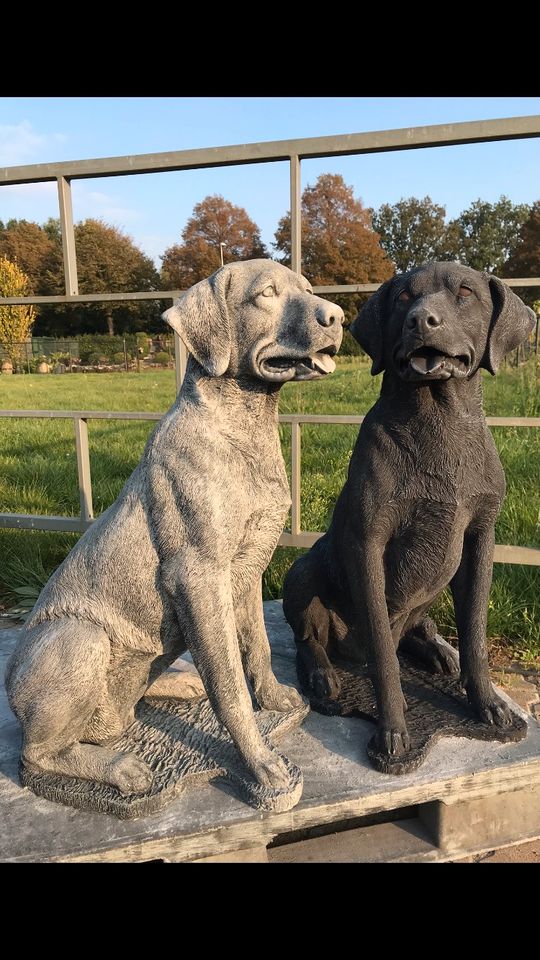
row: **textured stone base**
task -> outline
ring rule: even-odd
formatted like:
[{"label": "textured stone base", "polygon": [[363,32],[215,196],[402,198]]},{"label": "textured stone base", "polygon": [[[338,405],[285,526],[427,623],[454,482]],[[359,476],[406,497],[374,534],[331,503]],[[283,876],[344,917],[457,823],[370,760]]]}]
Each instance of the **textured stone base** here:
[{"label": "textured stone base", "polygon": [[[237,795],[256,809],[279,812],[288,811],[300,801],[303,785],[302,774],[299,768],[282,756],[290,775],[289,788],[282,790],[272,790],[255,783],[244,766],[227,732],[218,722],[206,697],[186,702],[169,699],[148,698],[141,701],[136,710],[136,720],[121,737],[109,746],[120,751],[131,753],[147,763],[154,772],[153,786],[144,794],[123,795],[113,786],[64,776],[32,773],[20,764],[20,782],[41,797],[73,807],[112,814],[121,819],[134,819],[156,812],[168,804],[187,788],[220,777],[230,784]],[[272,742],[302,723],[309,710],[307,704],[287,713],[264,711],[255,713],[257,725],[266,743],[273,749]]]},{"label": "textured stone base", "polygon": [[[406,721],[411,740],[411,747],[406,755],[397,757],[379,754],[374,736],[367,745],[367,753],[374,767],[381,772],[401,775],[416,770],[422,763],[433,744],[443,737],[463,737],[487,741],[518,742],[527,735],[527,722],[514,712],[514,724],[503,728],[482,722],[475,716],[461,687],[458,679],[438,674],[431,674],[414,665],[412,661],[400,655],[400,668],[402,688],[408,706]],[[355,716],[377,722],[377,710],[373,686],[365,668],[343,661],[334,661],[333,665],[342,684],[339,698],[319,700],[310,694],[311,709],[326,715],[343,716]]]}]

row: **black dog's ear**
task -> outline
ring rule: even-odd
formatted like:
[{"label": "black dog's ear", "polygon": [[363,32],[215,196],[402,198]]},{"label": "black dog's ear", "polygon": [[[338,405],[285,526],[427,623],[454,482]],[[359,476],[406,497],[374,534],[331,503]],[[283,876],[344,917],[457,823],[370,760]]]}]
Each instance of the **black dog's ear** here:
[{"label": "black dog's ear", "polygon": [[229,365],[231,356],[231,339],[230,324],[226,301],[226,297],[231,279],[231,271],[226,267],[219,270],[208,279],[201,281],[182,294],[173,306],[162,314],[162,318],[179,334],[189,351],[207,372],[212,377],[218,377],[224,374]]},{"label": "black dog's ear", "polygon": [[384,354],[383,320],[386,309],[387,295],[393,280],[393,278],[384,283],[370,298],[363,306],[350,327],[350,332],[373,361],[371,371],[374,376],[383,371],[385,367]]},{"label": "black dog's ear", "polygon": [[495,374],[504,355],[518,347],[529,335],[533,330],[536,320],[536,314],[512,291],[510,287],[494,276],[488,277],[493,306],[493,310],[485,352],[480,365],[487,369],[491,374]]}]

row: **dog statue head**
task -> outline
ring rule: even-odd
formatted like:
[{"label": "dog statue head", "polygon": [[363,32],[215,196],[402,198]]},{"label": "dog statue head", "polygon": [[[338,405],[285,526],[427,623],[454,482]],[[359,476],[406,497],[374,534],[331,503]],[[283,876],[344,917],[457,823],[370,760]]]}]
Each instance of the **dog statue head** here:
[{"label": "dog statue head", "polygon": [[195,359],[210,377],[228,376],[233,377],[247,376],[279,385],[289,380],[310,380],[322,377],[336,369],[333,359],[341,344],[343,313],[340,307],[313,294],[309,282],[302,276],[271,260],[257,259],[227,264],[183,294],[162,316],[180,336]]},{"label": "dog statue head", "polygon": [[361,309],[350,331],[373,361],[372,375],[390,369],[403,380],[419,383],[440,380],[471,377],[482,366],[494,375],[504,355],[514,349],[528,337],[534,326],[536,315],[508,286],[496,277],[453,262],[435,262],[426,264],[386,281]]}]

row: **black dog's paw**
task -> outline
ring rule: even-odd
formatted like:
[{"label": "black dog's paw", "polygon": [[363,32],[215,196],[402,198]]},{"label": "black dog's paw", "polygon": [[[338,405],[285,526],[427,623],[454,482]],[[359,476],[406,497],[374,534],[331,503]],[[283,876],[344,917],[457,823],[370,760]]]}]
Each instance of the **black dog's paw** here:
[{"label": "black dog's paw", "polygon": [[512,725],[517,721],[510,707],[492,691],[488,697],[472,692],[468,691],[468,698],[471,705],[481,720],[488,724],[503,727]]},{"label": "black dog's paw", "polygon": [[331,666],[326,667],[319,667],[311,672],[309,679],[310,688],[318,699],[334,699],[340,694],[341,685],[337,673]]},{"label": "black dog's paw", "polygon": [[[437,673],[449,676],[459,676],[459,654],[435,632],[429,633],[423,628],[423,624],[408,633],[403,639],[399,648],[421,663],[423,667],[433,673]],[[432,620],[425,621],[435,627]]]},{"label": "black dog's paw", "polygon": [[384,727],[379,727],[377,734],[377,744],[379,753],[391,756],[401,756],[409,750],[411,745],[409,734],[406,728],[401,730]]}]

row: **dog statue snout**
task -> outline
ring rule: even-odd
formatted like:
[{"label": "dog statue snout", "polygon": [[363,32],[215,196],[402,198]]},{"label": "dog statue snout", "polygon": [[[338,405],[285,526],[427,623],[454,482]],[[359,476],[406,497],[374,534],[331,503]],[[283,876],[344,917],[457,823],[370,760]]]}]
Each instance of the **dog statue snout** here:
[{"label": "dog statue snout", "polygon": [[431,329],[441,326],[443,321],[441,317],[432,310],[424,308],[418,308],[408,313],[406,320],[406,326],[409,330],[417,332],[424,335]]},{"label": "dog statue snout", "polygon": [[343,324],[344,316],[342,309],[338,306],[336,304],[325,301],[321,301],[316,310],[316,318],[318,323],[324,327],[331,327],[338,323]]}]

